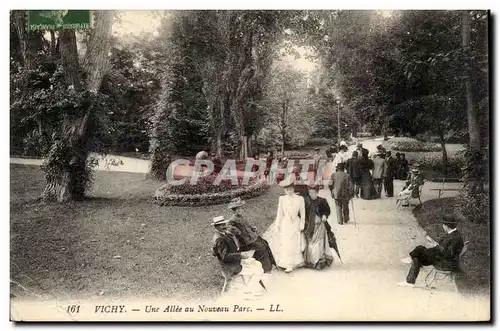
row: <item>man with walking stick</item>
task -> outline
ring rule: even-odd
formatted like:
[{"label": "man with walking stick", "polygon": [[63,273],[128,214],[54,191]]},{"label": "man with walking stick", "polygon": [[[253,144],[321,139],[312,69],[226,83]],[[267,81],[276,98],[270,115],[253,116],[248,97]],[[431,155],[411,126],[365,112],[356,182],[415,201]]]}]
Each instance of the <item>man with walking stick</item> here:
[{"label": "man with walking stick", "polygon": [[337,222],[342,225],[343,224],[349,222],[349,202],[354,196],[354,185],[350,175],[345,172],[345,167],[344,163],[339,163],[336,168],[336,172],[332,174],[331,178],[331,182],[329,186],[331,193],[331,195],[335,202],[337,214]]}]

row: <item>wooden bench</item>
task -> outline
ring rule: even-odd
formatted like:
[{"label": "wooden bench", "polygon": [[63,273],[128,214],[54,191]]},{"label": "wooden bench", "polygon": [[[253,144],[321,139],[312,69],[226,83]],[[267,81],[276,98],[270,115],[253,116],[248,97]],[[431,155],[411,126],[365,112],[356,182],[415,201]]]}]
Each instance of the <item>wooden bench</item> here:
[{"label": "wooden bench", "polygon": [[443,187],[442,188],[434,189],[429,189],[429,191],[437,191],[438,193],[438,199],[440,199],[440,198],[443,193],[443,192],[450,191],[462,191],[462,188],[454,188],[456,189],[450,188],[444,188],[444,186],[446,178],[442,178],[442,183]]}]

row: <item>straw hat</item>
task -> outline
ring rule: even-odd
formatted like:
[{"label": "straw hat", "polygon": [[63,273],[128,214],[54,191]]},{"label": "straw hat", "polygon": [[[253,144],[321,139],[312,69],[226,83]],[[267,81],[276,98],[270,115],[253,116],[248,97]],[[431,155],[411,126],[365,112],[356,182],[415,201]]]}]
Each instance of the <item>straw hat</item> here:
[{"label": "straw hat", "polygon": [[242,198],[233,198],[228,206],[229,210],[230,209],[238,208],[244,205],[245,203],[246,202],[240,199]]},{"label": "straw hat", "polygon": [[226,220],[224,216],[217,216],[219,217],[214,217],[212,221],[211,225],[215,226],[225,224],[229,222],[229,220]]}]

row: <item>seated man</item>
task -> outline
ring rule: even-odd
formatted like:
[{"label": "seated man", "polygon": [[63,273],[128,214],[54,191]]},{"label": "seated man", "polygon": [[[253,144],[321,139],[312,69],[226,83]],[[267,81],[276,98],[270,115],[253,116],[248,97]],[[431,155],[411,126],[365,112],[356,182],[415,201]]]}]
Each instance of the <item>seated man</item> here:
[{"label": "seated man", "polygon": [[255,226],[251,226],[243,217],[241,214],[241,208],[246,202],[238,198],[234,198],[228,206],[233,212],[233,214],[229,220],[229,225],[238,229],[238,233],[236,237],[239,243],[241,251],[245,251],[254,250],[255,252],[254,256],[256,260],[262,263],[262,266],[265,273],[270,273],[273,265],[276,265],[272,252],[266,240],[260,237]]},{"label": "seated man", "polygon": [[432,265],[438,270],[459,271],[459,257],[464,244],[463,238],[457,229],[457,221],[453,215],[444,215],[442,219],[442,226],[446,234],[439,242],[438,245],[431,248],[427,248],[421,245],[416,247],[413,251],[409,253],[410,257],[402,261],[405,263],[411,263],[411,267],[408,274],[405,282],[398,283],[399,286],[406,286],[413,287],[418,276],[421,267]]},{"label": "seated man", "polygon": [[229,278],[238,274],[249,277],[250,281],[248,283],[249,289],[257,289],[263,273],[262,266],[260,262],[252,258],[251,252],[243,252],[238,249],[239,244],[236,236],[240,233],[237,229],[228,224],[230,220],[226,220],[222,215],[213,219],[212,224],[215,228],[216,232],[213,239],[214,244],[213,249],[213,255],[217,257],[222,269],[223,274]]}]

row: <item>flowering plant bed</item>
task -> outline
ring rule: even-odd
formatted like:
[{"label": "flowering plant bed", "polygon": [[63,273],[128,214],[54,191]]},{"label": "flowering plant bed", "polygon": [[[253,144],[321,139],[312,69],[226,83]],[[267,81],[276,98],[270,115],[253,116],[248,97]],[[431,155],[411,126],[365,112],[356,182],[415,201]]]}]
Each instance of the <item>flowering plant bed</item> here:
[{"label": "flowering plant bed", "polygon": [[230,180],[222,180],[219,185],[213,185],[213,180],[215,180],[215,176],[209,176],[198,180],[198,185],[191,185],[189,181],[181,185],[176,185],[166,184],[156,190],[154,198],[154,203],[164,206],[198,206],[222,204],[230,202],[234,198],[239,197],[243,199],[247,199],[259,196],[267,191],[268,187],[268,183],[264,180],[256,179],[250,179],[248,185],[243,185],[243,177],[238,177],[238,185],[232,185]]}]

